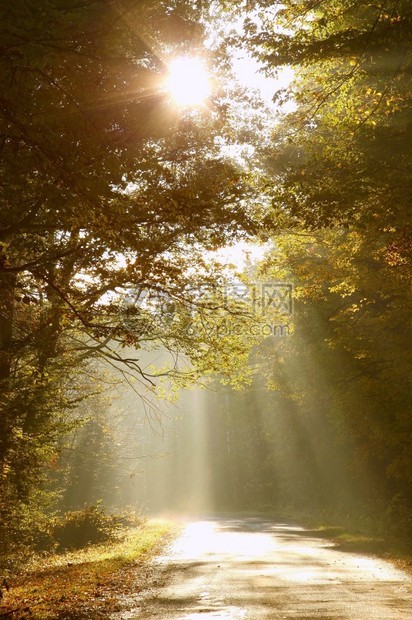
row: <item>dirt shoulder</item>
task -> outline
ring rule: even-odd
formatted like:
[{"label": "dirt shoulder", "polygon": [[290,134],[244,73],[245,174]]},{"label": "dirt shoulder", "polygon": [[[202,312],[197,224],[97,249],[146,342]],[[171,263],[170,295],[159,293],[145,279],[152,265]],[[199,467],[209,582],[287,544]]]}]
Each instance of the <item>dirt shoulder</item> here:
[{"label": "dirt shoulder", "polygon": [[2,591],[4,596],[0,602],[0,620],[22,620],[29,617],[33,620],[94,620],[107,619],[111,614],[125,610],[129,606],[136,605],[136,598],[155,584],[156,570],[151,561],[154,556],[162,551],[177,532],[177,528],[172,522],[149,520],[136,527],[125,531],[119,540],[110,544],[92,546],[82,550],[33,558],[18,574],[7,575]]}]

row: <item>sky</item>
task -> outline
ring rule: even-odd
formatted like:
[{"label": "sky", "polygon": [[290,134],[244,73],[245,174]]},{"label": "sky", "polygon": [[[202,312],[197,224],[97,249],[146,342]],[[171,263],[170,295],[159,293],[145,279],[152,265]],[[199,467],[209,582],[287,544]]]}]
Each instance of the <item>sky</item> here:
[{"label": "sky", "polygon": [[[245,50],[233,48],[232,63],[232,72],[234,79],[238,84],[246,89],[255,89],[261,96],[273,124],[273,114],[279,111],[277,105],[273,100],[274,95],[279,89],[287,87],[293,78],[293,70],[288,67],[279,70],[276,78],[265,75],[262,65]],[[173,58],[169,64],[169,76],[167,85],[176,104],[183,106],[201,106],[210,94],[208,80],[213,77],[205,74],[206,68],[201,58],[193,58],[189,56]],[[255,262],[261,260],[268,249],[268,245],[242,242],[220,249],[214,256],[225,263],[232,263],[238,271],[244,268],[248,260]],[[206,46],[212,49],[219,47],[222,38],[230,35],[233,31],[237,33],[241,40],[243,29],[243,17],[233,21],[220,18],[216,29],[211,29],[210,34],[206,41]],[[244,156],[253,157],[254,146],[250,145],[250,152],[244,152],[248,145],[228,145],[223,141],[221,145],[222,151],[235,162],[239,165],[245,165]],[[293,109],[293,101],[282,106],[282,112],[287,112]],[[232,77],[228,77],[229,82],[233,81]]]},{"label": "sky", "polygon": [[244,268],[249,259],[252,263],[262,259],[264,255],[268,250],[268,244],[261,244],[249,243],[242,241],[230,246],[222,248],[216,252],[216,258],[221,261],[228,264],[230,263],[234,265],[236,269],[241,270]]},{"label": "sky", "polygon": [[289,85],[293,77],[293,72],[291,68],[286,67],[280,70],[278,78],[270,78],[264,75],[262,71],[262,67],[257,60],[253,58],[245,52],[238,57],[233,57],[232,64],[238,83],[247,88],[253,88],[259,91],[264,101],[269,107],[275,105],[272,100],[276,91]]}]

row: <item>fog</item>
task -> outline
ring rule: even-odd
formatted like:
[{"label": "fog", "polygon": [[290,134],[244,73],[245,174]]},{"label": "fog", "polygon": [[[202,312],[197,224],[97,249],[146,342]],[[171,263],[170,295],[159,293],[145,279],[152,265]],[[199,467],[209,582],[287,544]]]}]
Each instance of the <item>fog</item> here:
[{"label": "fog", "polygon": [[236,390],[214,378],[205,382],[204,386],[181,390],[175,402],[156,398],[150,389],[139,395],[126,381],[120,382],[105,402],[99,399],[89,404],[90,420],[70,437],[72,449],[62,453],[66,458],[67,484],[63,499],[64,509],[75,509],[100,500],[108,510],[134,509],[141,514],[207,514],[235,511],[265,511],[283,513],[293,510],[321,509],[331,505],[340,506],[345,502],[356,502],[356,490],[345,467],[348,456],[349,444],[343,454],[331,421],[320,412],[306,412],[277,392],[268,390],[262,382],[256,381],[242,390]]}]

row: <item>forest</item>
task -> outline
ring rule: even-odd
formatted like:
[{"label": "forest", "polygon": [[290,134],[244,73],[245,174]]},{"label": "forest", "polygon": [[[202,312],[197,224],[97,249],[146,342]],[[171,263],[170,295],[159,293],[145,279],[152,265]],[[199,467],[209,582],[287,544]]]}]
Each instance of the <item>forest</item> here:
[{"label": "forest", "polygon": [[[411,288],[412,124],[412,5],[409,0],[97,0],[16,0],[0,5],[0,391],[0,564],[5,566],[35,549],[52,547],[55,525],[85,509],[114,515],[131,508],[140,512],[269,512],[273,514],[323,514],[339,522],[347,520],[409,540],[412,534]],[[203,79],[173,91],[172,62],[178,59],[198,59],[209,75]],[[271,96],[239,74],[237,59],[256,70]],[[246,248],[240,263],[231,257],[237,248]],[[178,80],[191,79],[187,62]]]}]

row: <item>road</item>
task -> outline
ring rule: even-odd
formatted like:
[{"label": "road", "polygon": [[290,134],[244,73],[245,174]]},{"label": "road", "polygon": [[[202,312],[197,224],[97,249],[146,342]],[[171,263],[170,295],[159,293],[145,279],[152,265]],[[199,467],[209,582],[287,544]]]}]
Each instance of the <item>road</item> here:
[{"label": "road", "polygon": [[140,610],[136,609],[127,617],[132,620],[209,620],[213,619],[232,620],[293,619],[307,620],[315,618],[319,620],[412,620],[412,579],[391,564],[379,559],[338,551],[330,542],[313,537],[301,527],[251,518],[247,519],[215,519],[189,523],[168,554],[159,559],[162,577],[158,590],[147,597]]}]

